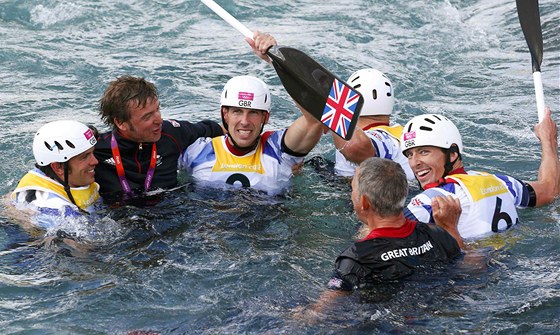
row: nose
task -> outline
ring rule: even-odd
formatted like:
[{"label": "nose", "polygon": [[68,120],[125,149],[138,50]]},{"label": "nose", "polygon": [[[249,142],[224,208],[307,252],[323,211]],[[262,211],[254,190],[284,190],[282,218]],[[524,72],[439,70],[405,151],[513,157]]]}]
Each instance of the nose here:
[{"label": "nose", "polygon": [[155,115],[154,122],[154,123],[158,124],[162,124],[163,122],[161,111],[158,110]]},{"label": "nose", "polygon": [[245,111],[242,116],[240,120],[240,122],[242,125],[246,125],[249,124],[249,113],[246,111]]},{"label": "nose", "polygon": [[92,154],[91,157],[90,161],[90,165],[96,166],[99,162],[96,157]]}]

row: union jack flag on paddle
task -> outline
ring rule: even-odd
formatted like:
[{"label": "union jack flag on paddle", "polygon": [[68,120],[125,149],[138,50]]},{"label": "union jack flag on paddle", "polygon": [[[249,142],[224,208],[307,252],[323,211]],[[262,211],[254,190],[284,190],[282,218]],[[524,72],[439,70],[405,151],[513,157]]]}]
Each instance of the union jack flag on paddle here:
[{"label": "union jack flag on paddle", "polygon": [[322,114],[321,122],[328,126],[333,131],[343,138],[346,138],[353,119],[360,96],[359,94],[351,89],[342,82],[335,78],[334,80]]}]

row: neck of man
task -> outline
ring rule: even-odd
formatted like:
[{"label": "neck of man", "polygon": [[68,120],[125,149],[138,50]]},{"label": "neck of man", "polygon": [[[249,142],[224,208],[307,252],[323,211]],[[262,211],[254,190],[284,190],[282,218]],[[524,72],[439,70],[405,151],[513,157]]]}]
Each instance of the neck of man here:
[{"label": "neck of man", "polygon": [[398,215],[394,215],[381,217],[377,213],[373,212],[366,217],[366,222],[369,232],[375,229],[384,228],[399,228],[405,224],[406,220],[403,212]]},{"label": "neck of man", "polygon": [[238,156],[242,156],[250,152],[256,148],[258,144],[259,138],[260,140],[260,134],[255,141],[254,142],[254,143],[246,147],[241,147],[237,145],[231,136],[227,136],[226,139],[226,144],[230,152]]},{"label": "neck of man", "polygon": [[462,161],[462,160],[457,159],[457,160],[453,165],[451,170],[450,173],[458,169],[464,169],[464,167]]}]

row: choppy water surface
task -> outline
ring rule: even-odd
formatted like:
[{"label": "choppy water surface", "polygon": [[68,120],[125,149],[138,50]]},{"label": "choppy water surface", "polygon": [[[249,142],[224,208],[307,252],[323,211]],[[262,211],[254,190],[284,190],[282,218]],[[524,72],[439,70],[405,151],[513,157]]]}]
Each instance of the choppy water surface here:
[{"label": "choppy water surface", "polygon": [[[429,333],[554,334],[559,327],[560,289],[559,231],[560,203],[521,212],[522,225],[480,245],[477,259],[466,260],[444,275],[412,279],[339,299],[313,322],[298,319],[296,311],[315,301],[323,290],[337,255],[350,242],[359,224],[352,212],[348,185],[332,177],[327,168],[309,162],[287,195],[273,198],[250,192],[220,192],[197,189],[182,175],[185,187],[158,196],[156,206],[140,207],[129,206],[103,212],[94,224],[67,222],[66,227],[82,234],[92,249],[77,254],[62,243],[41,244],[4,211],[0,216],[0,328],[3,334],[117,334],[150,329],[165,334],[284,333]],[[361,67],[375,67],[387,73],[395,87],[399,114],[394,119],[403,125],[410,117],[427,112],[444,113],[456,122],[463,135],[467,168],[509,173],[525,180],[535,179],[541,152],[532,130],[536,117],[529,53],[518,23],[514,1],[483,0],[459,1],[346,1],[335,3],[313,0],[264,2],[250,1],[218,1],[250,28],[273,33],[281,43],[303,50],[344,79]],[[254,57],[240,35],[197,1],[43,1],[1,1],[0,6],[0,123],[3,127],[0,144],[4,164],[0,166],[0,194],[9,193],[32,164],[31,144],[33,132],[46,122],[66,117],[101,126],[95,106],[108,82],[122,73],[146,77],[159,86],[164,116],[189,120],[218,119],[219,94],[228,77],[250,73],[266,80],[274,94],[271,127],[284,127],[298,115],[271,67]],[[556,0],[540,0],[544,43],[543,79],[546,103],[559,115],[560,9]],[[310,155],[332,160],[335,153],[327,135]]]}]

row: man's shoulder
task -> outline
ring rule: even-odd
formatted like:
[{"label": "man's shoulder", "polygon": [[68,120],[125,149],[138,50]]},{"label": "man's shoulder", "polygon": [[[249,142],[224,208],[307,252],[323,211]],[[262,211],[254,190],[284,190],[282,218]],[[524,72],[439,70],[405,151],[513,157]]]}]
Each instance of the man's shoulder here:
[{"label": "man's shoulder", "polygon": [[163,121],[162,128],[162,134],[167,135],[164,137],[171,137],[177,140],[185,140],[187,141],[186,145],[190,145],[196,138],[201,137],[218,135],[222,135],[221,128],[215,121],[205,120],[197,122],[192,122],[181,120],[169,119]]},{"label": "man's shoulder", "polygon": [[264,131],[261,135],[261,141],[270,142],[274,142],[280,140],[288,128],[281,128],[283,129],[270,130]]},{"label": "man's shoulder", "polygon": [[185,126],[191,124],[190,122],[186,121],[177,120],[173,119],[166,119],[168,120],[163,120],[163,124],[162,127],[167,128],[180,128],[183,126]]},{"label": "man's shoulder", "polygon": [[187,128],[201,126],[199,125],[217,126],[219,127],[218,123],[214,121],[208,120],[204,120],[196,122],[193,122],[184,120],[170,119],[165,119],[167,120],[163,120],[162,128],[165,130],[175,130]]},{"label": "man's shoulder", "polygon": [[187,147],[187,152],[191,155],[195,156],[203,152],[204,151],[210,150],[214,151],[214,145],[212,144],[215,139],[218,143],[223,143],[224,141],[225,135],[213,138],[209,137],[201,137],[195,140],[192,144]]}]

